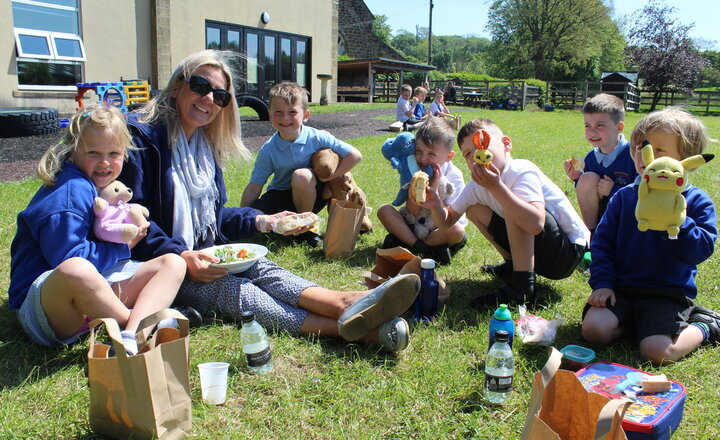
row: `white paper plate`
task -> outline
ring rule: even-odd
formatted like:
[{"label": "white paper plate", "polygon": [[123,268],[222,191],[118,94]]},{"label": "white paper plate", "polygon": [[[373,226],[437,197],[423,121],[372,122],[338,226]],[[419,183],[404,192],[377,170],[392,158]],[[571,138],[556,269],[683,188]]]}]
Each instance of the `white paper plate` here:
[{"label": "white paper plate", "polygon": [[227,269],[232,274],[240,273],[246,270],[251,266],[259,259],[263,257],[268,253],[268,249],[262,245],[249,243],[234,243],[236,244],[231,244],[215,246],[201,250],[204,252],[214,256],[215,249],[230,247],[236,253],[243,249],[247,250],[250,253],[254,253],[254,257],[238,261],[226,263],[210,263],[210,266]]}]

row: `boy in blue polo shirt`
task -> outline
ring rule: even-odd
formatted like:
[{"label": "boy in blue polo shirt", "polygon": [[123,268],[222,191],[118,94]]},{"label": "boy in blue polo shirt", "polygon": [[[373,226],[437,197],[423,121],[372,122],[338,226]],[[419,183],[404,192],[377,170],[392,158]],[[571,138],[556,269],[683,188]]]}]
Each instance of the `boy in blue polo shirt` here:
[{"label": "boy in blue polo shirt", "polygon": [[[336,138],[327,132],[303,125],[310,116],[307,91],[295,83],[286,82],[274,86],[270,91],[270,116],[273,127],[278,131],[259,150],[250,179],[242,195],[241,207],[249,206],[259,210],[266,214],[272,214],[283,211],[302,212],[319,212],[327,203],[327,199],[323,197],[323,183],[342,176],[362,160],[362,155],[356,148]],[[341,159],[335,173],[323,179],[317,178],[311,168],[311,157],[317,150],[329,148],[339,155]],[[314,247],[321,245],[321,238],[313,232],[307,232],[298,236],[298,240],[303,241]],[[260,196],[266,182],[272,174],[273,178],[266,192]]]},{"label": "boy in blue polo shirt", "polygon": [[564,166],[566,175],[575,182],[579,208],[584,222],[592,234],[604,212],[609,199],[621,188],[633,182],[637,175],[631,156],[628,152],[629,143],[622,134],[624,127],[624,102],[614,95],[603,93],[590,98],[584,105],[582,109],[584,119],[586,140],[594,147],[584,158],[584,167],[575,158],[565,161]]}]

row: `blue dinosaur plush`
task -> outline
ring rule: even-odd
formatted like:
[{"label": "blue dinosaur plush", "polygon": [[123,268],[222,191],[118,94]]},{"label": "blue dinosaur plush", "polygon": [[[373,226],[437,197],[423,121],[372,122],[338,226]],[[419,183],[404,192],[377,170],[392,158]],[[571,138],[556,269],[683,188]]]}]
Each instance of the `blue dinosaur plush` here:
[{"label": "blue dinosaur plush", "polygon": [[[392,205],[396,206],[400,206],[406,202],[408,194],[407,187],[414,173],[420,170],[415,158],[415,140],[414,135],[408,132],[402,132],[395,138],[388,138],[381,148],[382,155],[390,161],[392,168],[397,169],[400,176],[400,189]],[[432,166],[427,166],[425,171],[432,179]]]}]

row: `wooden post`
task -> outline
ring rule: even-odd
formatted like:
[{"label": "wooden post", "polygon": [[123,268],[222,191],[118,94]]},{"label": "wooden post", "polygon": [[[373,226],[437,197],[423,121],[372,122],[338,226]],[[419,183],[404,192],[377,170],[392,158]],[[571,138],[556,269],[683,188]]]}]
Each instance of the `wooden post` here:
[{"label": "wooden post", "polygon": [[375,86],[375,78],[374,71],[372,67],[372,63],[369,64],[368,79],[368,91],[369,89],[368,98],[368,103],[372,103],[373,101],[374,92]]},{"label": "wooden post", "polygon": [[527,84],[524,80],[523,83],[522,92],[521,109],[521,110],[525,110],[525,105],[527,94]]}]

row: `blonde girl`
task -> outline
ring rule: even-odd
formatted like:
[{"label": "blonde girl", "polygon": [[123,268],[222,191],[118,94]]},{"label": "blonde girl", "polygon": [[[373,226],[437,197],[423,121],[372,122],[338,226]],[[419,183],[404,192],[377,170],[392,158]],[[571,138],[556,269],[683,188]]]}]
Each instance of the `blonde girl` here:
[{"label": "blonde girl", "polygon": [[[72,118],[61,141],[48,149],[39,162],[37,172],[43,184],[17,219],[17,232],[11,247],[11,279],[9,291],[9,307],[16,310],[21,327],[32,341],[44,346],[59,346],[72,343],[85,332],[88,319],[104,317],[114,318],[123,329],[123,342],[129,354],[137,353],[134,335],[140,321],[150,314],[170,305],[184,276],[186,267],[181,257],[169,254],[144,263],[128,262],[130,251],[146,234],[147,224],[140,228],[141,232],[129,245],[97,241],[91,234],[94,217],[93,202],[99,190],[118,178],[132,141],[123,116],[116,108],[89,106],[77,112]],[[115,278],[105,279],[111,274]]]}]

